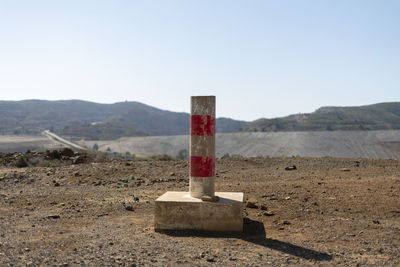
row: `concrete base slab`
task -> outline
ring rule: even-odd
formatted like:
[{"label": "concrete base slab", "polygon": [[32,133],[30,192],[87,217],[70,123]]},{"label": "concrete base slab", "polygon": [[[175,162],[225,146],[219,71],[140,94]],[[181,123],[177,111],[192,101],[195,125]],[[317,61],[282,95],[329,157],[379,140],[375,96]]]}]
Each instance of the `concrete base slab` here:
[{"label": "concrete base slab", "polygon": [[220,198],[218,202],[205,202],[198,198],[191,197],[189,192],[173,192],[169,191],[158,198],[155,202],[155,217],[154,224],[155,230],[200,230],[207,231],[230,232],[243,232],[243,219],[242,215],[243,207],[243,193],[221,192],[217,192],[214,194]]}]

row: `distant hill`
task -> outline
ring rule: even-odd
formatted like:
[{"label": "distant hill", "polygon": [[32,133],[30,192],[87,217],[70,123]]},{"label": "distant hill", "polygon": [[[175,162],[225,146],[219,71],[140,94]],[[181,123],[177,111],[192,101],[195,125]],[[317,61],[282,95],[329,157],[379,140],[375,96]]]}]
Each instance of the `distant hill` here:
[{"label": "distant hill", "polygon": [[243,127],[240,131],[256,131],[260,132],[281,131],[315,131],[354,130],[385,130],[400,129],[400,102],[394,102],[390,103],[383,103],[371,105],[355,107],[323,107],[312,113],[292,115],[286,117],[271,119],[262,119],[255,121],[248,125]]},{"label": "distant hill", "polygon": [[[125,136],[168,135],[189,134],[189,113],[184,113],[172,112],[159,109],[137,102],[123,102],[112,104],[102,104],[77,100],[54,101],[36,100],[25,100],[23,101],[0,101],[0,134],[37,134],[47,129],[58,134],[69,136],[75,138],[82,138],[90,140],[99,140],[114,139]],[[247,125],[247,122],[234,120],[220,117],[217,121],[217,132],[235,132]]]},{"label": "distant hill", "polygon": [[[184,135],[189,133],[189,123],[190,115],[186,113],[172,112],[160,109],[137,102],[121,102],[113,104],[102,104],[78,100],[53,101],[37,100],[25,100],[23,101],[0,101],[0,135],[12,134],[16,135],[29,134],[38,134],[47,129],[62,136],[68,136],[75,139],[98,140],[110,140],[128,136],[157,136]],[[369,130],[385,130],[400,129],[400,102],[393,103],[385,103],[356,107],[323,107],[312,113],[291,115],[286,117],[270,119],[260,119],[252,122],[240,121],[227,118],[217,118],[216,133],[247,132],[302,131]]]}]

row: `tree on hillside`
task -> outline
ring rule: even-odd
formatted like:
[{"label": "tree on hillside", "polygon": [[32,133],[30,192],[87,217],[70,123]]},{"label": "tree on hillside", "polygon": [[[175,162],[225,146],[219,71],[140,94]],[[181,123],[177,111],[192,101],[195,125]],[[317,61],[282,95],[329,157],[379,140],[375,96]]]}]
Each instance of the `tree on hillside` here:
[{"label": "tree on hillside", "polygon": [[95,143],[92,148],[93,150],[98,151],[99,147],[97,143]]},{"label": "tree on hillside", "polygon": [[177,158],[181,160],[187,160],[189,156],[189,153],[187,149],[183,149],[179,150],[179,151],[177,155]]}]

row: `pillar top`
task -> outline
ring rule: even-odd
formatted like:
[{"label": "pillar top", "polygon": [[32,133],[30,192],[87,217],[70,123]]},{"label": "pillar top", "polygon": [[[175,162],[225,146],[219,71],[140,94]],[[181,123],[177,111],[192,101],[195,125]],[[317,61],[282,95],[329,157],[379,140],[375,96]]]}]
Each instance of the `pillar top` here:
[{"label": "pillar top", "polygon": [[214,96],[191,96],[191,115],[208,115],[214,117],[215,117],[215,109],[216,97]]}]

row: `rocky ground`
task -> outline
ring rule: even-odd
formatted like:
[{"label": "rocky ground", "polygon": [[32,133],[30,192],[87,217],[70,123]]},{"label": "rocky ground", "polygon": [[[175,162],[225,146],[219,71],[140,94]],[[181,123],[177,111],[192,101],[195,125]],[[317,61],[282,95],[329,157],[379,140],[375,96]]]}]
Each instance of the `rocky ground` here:
[{"label": "rocky ground", "polygon": [[0,266],[25,265],[123,265],[136,266],[147,265],[162,266],[191,265],[239,266],[321,265],[400,266],[400,162],[396,160],[341,159],[327,158],[226,158],[217,160],[217,173],[216,187],[218,191],[244,192],[248,200],[244,212],[244,232],[240,234],[223,234],[180,232],[158,233],[153,230],[153,216],[154,200],[166,191],[185,191],[188,187],[188,162],[175,160],[112,160],[76,153],[50,151],[46,153],[33,152],[21,154],[0,154]]}]

